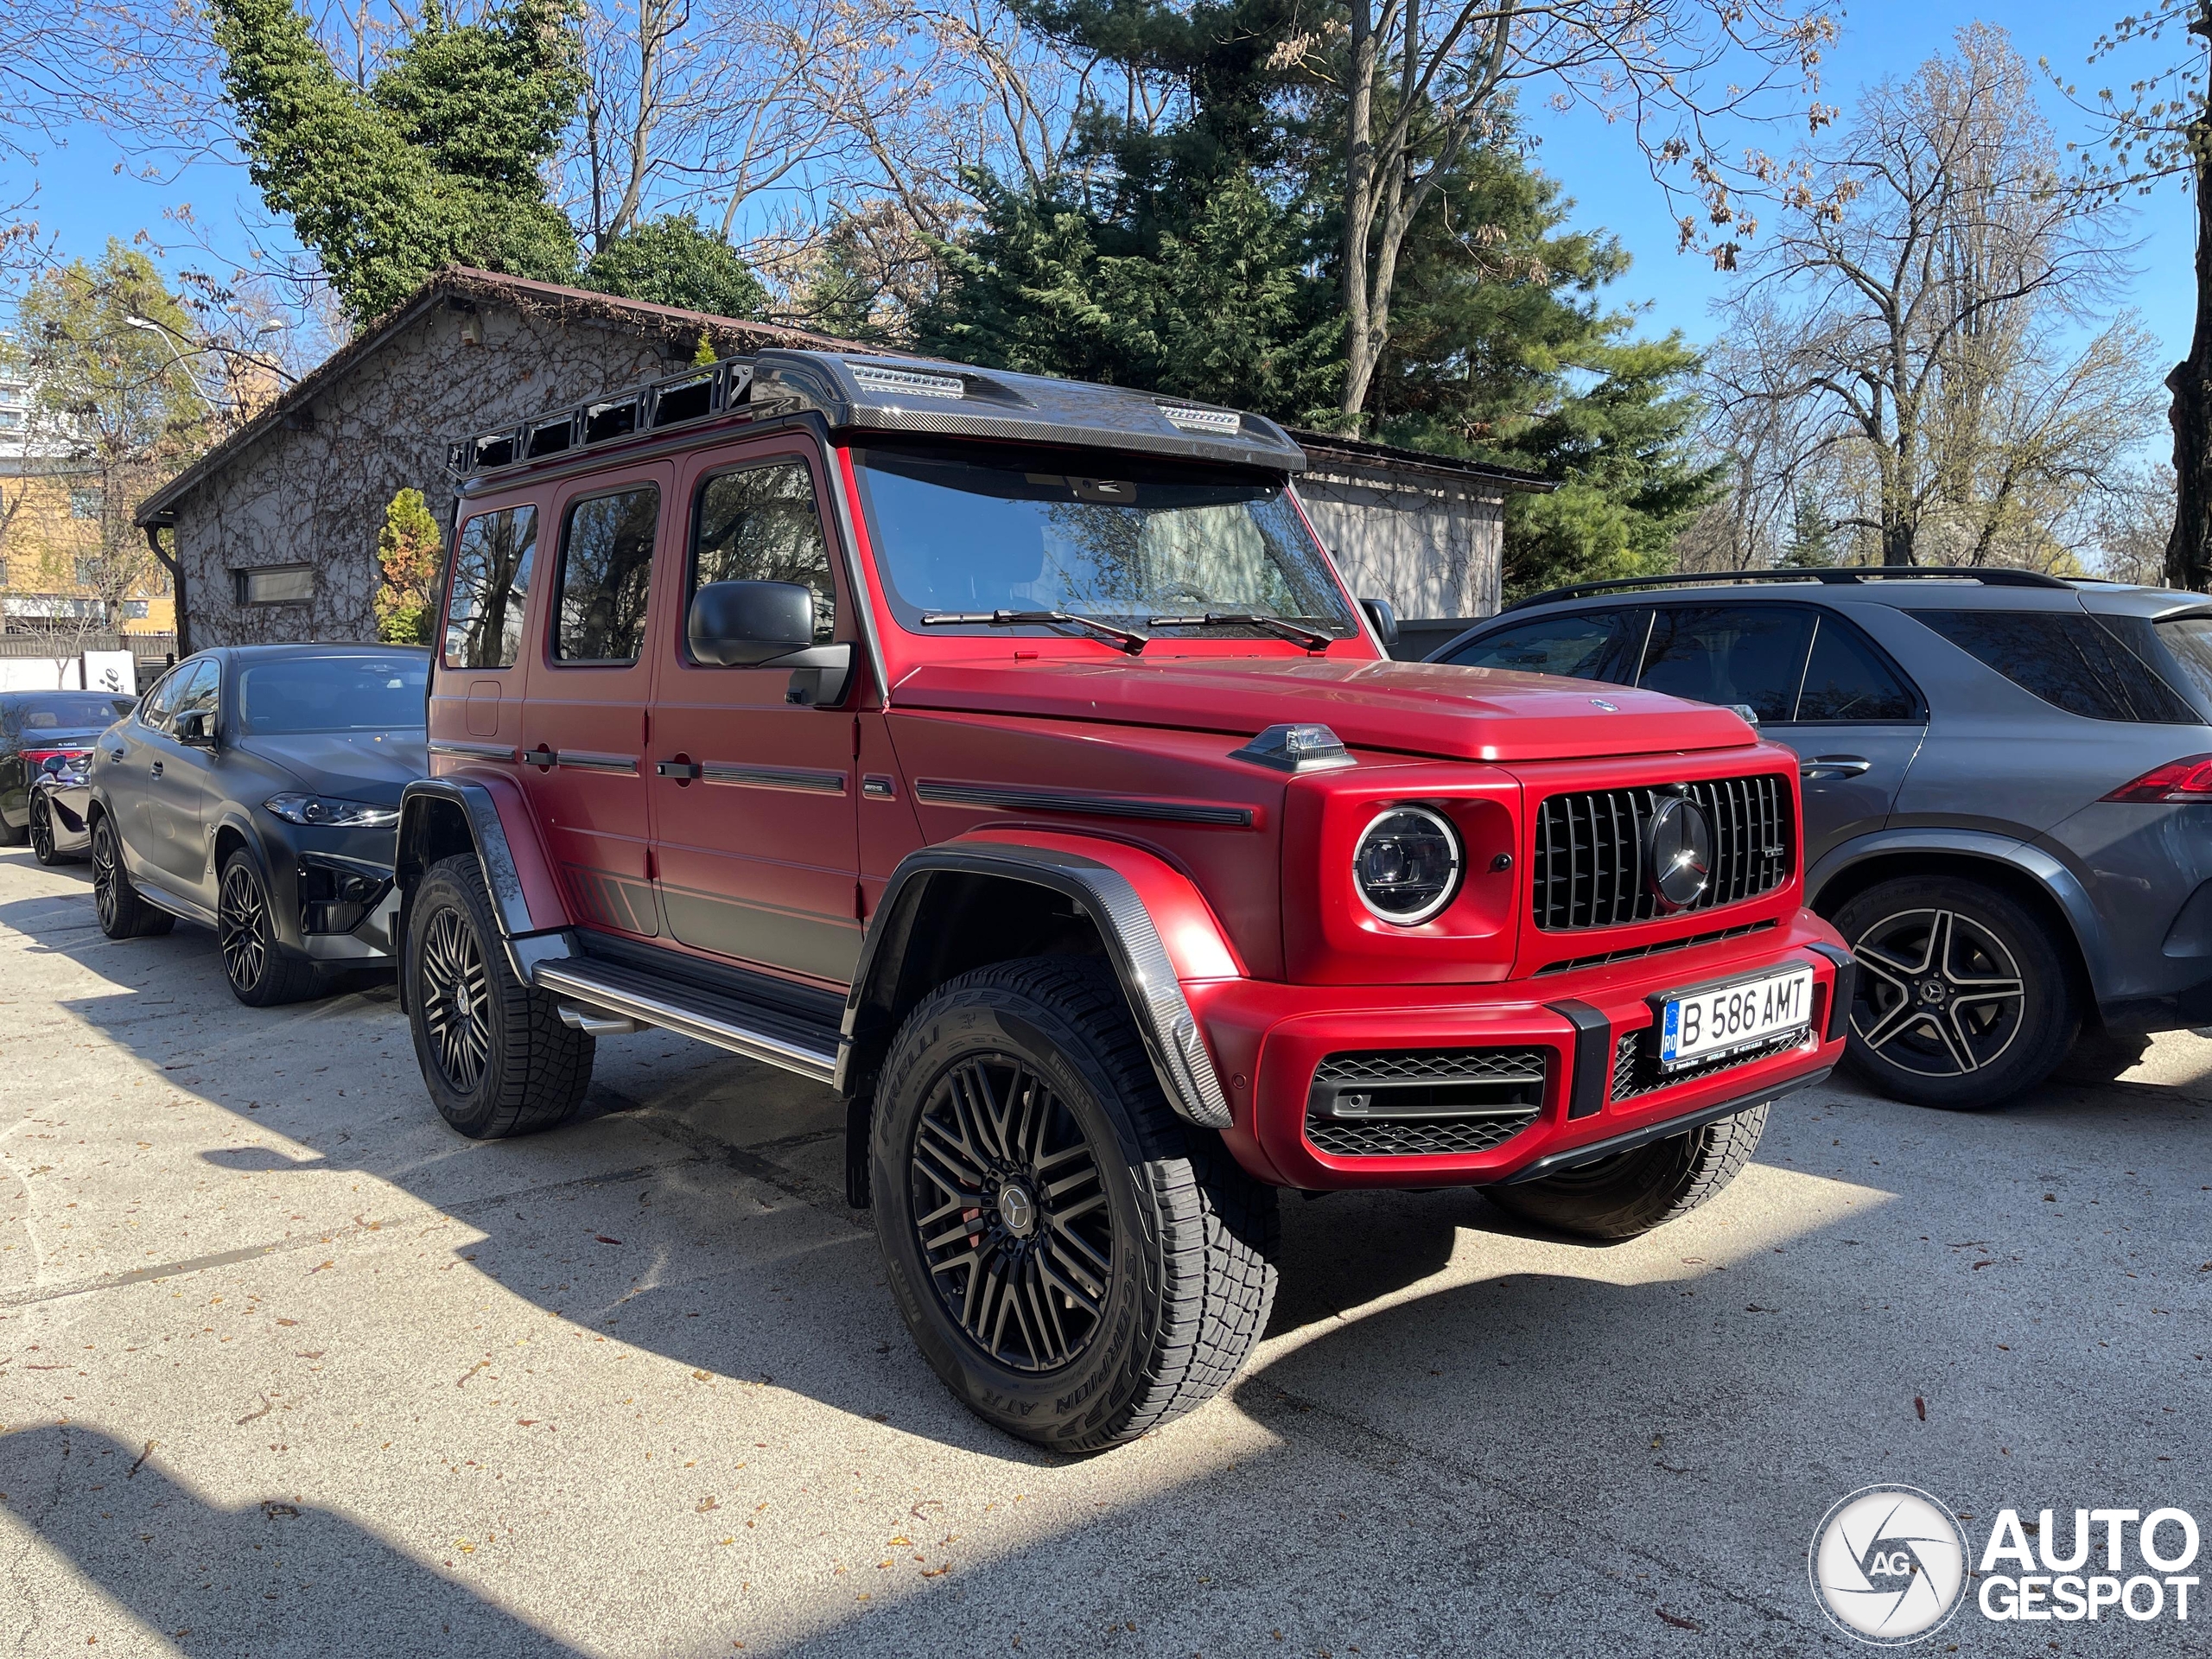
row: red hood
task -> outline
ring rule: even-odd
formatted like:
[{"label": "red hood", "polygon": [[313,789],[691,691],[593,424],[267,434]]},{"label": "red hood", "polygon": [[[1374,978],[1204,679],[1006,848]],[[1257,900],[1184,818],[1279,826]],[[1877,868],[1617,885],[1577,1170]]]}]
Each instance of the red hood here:
[{"label": "red hood", "polygon": [[900,681],[891,700],[895,707],[1103,721],[1250,735],[1272,724],[1326,723],[1351,747],[1498,763],[1738,747],[1757,741],[1745,721],[1726,709],[1614,685],[1480,668],[1392,661],[1185,658],[1168,662],[954,664],[923,665]]}]

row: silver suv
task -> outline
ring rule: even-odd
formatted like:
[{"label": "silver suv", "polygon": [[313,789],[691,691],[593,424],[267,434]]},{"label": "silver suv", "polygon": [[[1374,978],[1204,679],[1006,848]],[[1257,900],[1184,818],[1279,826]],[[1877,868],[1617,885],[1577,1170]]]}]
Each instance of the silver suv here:
[{"label": "silver suv", "polygon": [[1734,573],[1587,584],[1524,600],[1437,649],[1429,660],[1630,684],[1736,708],[1801,756],[1808,901],[1838,927],[1861,963],[1848,1059],[1875,1086],[1907,1101],[1955,1109],[1992,1106],[2042,1082],[2073,1052],[2069,1075],[2116,1072],[2142,1052],[2144,1033],[2212,1023],[2212,601],[2201,594],[2001,570],[1869,568]]}]

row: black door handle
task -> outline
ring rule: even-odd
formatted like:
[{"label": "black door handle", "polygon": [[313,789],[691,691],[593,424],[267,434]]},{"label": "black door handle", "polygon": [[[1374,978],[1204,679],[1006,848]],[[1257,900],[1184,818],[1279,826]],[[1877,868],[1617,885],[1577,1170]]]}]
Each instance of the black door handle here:
[{"label": "black door handle", "polygon": [[152,763],[149,770],[152,776],[158,777],[162,776],[163,772],[163,761],[156,760]]},{"label": "black door handle", "polygon": [[656,763],[655,770],[658,776],[684,781],[696,780],[702,774],[702,766],[698,763],[683,760],[663,760]]}]

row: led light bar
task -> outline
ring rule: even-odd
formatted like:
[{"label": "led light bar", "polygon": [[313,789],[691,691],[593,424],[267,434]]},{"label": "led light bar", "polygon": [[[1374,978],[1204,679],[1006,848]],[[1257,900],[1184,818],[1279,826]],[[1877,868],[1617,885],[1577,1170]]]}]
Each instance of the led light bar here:
[{"label": "led light bar", "polygon": [[864,390],[880,392],[904,393],[932,397],[959,398],[965,397],[966,385],[959,377],[915,372],[869,364],[850,363],[847,365],[855,381]]},{"label": "led light bar", "polygon": [[1232,410],[1160,404],[1156,405],[1171,423],[1187,430],[1218,434],[1237,432],[1241,428],[1241,415]]}]

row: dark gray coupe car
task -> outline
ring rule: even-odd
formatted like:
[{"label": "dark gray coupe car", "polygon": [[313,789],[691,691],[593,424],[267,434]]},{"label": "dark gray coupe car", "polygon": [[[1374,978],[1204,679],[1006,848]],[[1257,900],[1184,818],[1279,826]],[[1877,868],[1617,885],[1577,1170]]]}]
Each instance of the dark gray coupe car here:
[{"label": "dark gray coupe car", "polygon": [[1920,1103],[1961,1108],[1992,1105],[2042,1081],[2069,1055],[2078,1075],[2117,1069],[2142,1050],[2144,1032],[2212,1024],[2212,602],[2204,595],[2002,569],[1866,569],[1736,573],[1585,585],[1525,600],[1433,652],[1430,660],[1631,684],[1737,709],[1801,756],[1806,900],[1838,926],[1860,963],[1849,1062],[1878,1087]]},{"label": "dark gray coupe car", "polygon": [[392,879],[399,798],[405,783],[425,773],[426,651],[389,645],[285,645],[213,649],[179,663],[145,697],[135,714],[99,736],[92,766],[87,813],[98,917],[110,938],[166,932],[179,918],[215,928],[232,991],[249,1006],[269,1006],[314,995],[330,971],[390,965]]}]

